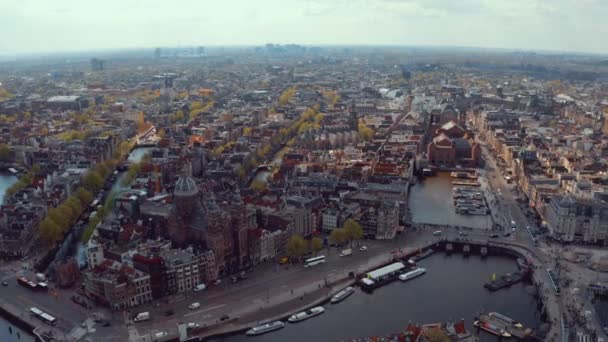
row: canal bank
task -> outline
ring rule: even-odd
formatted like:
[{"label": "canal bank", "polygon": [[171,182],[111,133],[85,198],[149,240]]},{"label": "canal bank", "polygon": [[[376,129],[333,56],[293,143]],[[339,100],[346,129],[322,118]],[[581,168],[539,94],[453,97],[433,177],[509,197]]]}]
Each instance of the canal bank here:
[{"label": "canal bank", "polygon": [[[472,326],[474,317],[485,311],[497,311],[521,321],[526,327],[537,329],[541,324],[539,311],[529,309],[536,307],[536,300],[526,284],[521,283],[499,292],[491,293],[483,288],[483,283],[487,281],[492,273],[507,273],[517,271],[517,266],[512,258],[497,256],[482,258],[478,256],[466,257],[454,254],[436,253],[426,259],[420,261],[420,265],[428,270],[427,274],[407,282],[394,281],[369,294],[357,289],[356,293],[339,304],[325,306],[326,312],[322,315],[297,324],[288,324],[284,329],[254,338],[254,340],[263,342],[286,341],[337,341],[370,336],[381,336],[401,330],[410,322],[425,323],[452,321],[464,319],[470,332],[474,330]],[[240,334],[212,338],[208,341],[244,341],[252,339]],[[481,341],[495,341],[495,337],[481,333]],[[287,317],[288,313],[277,317]]]},{"label": "canal bank", "polygon": [[[506,245],[480,243],[466,240],[466,244],[475,246],[471,251],[481,251],[481,245],[489,249],[488,257],[472,254],[453,253],[449,254],[443,252],[448,242],[458,247],[454,251],[462,251],[459,239],[447,241],[437,240],[430,245],[407,252],[399,257],[407,258],[421,250],[433,248],[435,253],[418,263],[428,269],[427,274],[406,283],[395,281],[377,289],[370,295],[358,289],[356,294],[337,305],[327,305],[325,314],[297,324],[287,324],[285,329],[255,338],[260,341],[276,341],[345,340],[370,336],[381,336],[401,330],[410,322],[423,323],[454,321],[464,318],[469,331],[473,331],[473,318],[484,312],[497,311],[521,321],[527,327],[538,331],[542,324],[539,299],[533,286],[529,283],[521,282],[494,293],[488,291],[483,287],[493,274],[516,273],[518,269],[515,258],[524,256],[518,250]],[[257,320],[246,322],[243,316],[231,324],[233,330],[225,329],[219,336],[210,330],[205,335],[209,341],[243,341],[247,338],[241,333],[251,326],[283,318],[309,307],[326,302],[328,294],[324,294],[301,307],[293,307],[281,314],[273,315],[264,315],[260,313]],[[485,336],[482,332],[481,341],[494,341],[493,336]],[[334,329],[339,326],[353,327],[347,332]],[[347,283],[338,287],[343,288]],[[547,330],[546,324],[543,330]]]}]

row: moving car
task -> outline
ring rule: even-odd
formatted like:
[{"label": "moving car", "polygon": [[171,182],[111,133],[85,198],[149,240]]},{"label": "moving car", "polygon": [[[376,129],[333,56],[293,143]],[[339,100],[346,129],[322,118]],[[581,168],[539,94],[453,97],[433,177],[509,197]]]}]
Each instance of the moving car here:
[{"label": "moving car", "polygon": [[436,231],[435,231],[431,234],[434,236],[438,236],[442,234],[442,231],[438,230]]},{"label": "moving car", "polygon": [[159,339],[167,336],[169,334],[165,331],[159,331],[154,334],[155,339]]},{"label": "moving car", "polygon": [[190,303],[189,308],[190,310],[194,310],[200,308],[200,306],[201,306],[199,302],[195,302],[191,304]]},{"label": "moving car", "polygon": [[200,327],[200,324],[199,323],[189,322],[186,327],[188,328],[186,329],[194,329]]},{"label": "moving car", "polygon": [[364,245],[365,246],[361,246],[359,250],[361,251],[365,251],[369,248],[368,247]]},{"label": "moving car", "polygon": [[206,285],[202,283],[197,285],[196,285],[193,290],[195,292],[197,292],[202,291],[206,289]]},{"label": "moving car", "polygon": [[141,312],[135,316],[133,320],[134,322],[138,322],[145,321],[150,319],[150,315],[149,312]]}]

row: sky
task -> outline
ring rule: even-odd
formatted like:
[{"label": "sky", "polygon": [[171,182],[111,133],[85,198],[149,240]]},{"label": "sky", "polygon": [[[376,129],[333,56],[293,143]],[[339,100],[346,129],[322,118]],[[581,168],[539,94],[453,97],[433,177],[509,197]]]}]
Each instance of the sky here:
[{"label": "sky", "polygon": [[146,48],[184,46],[259,45],[266,43],[320,45],[395,45],[454,46],[608,53],[608,25],[604,23],[608,14],[608,0],[0,0],[0,54],[38,53],[126,48]]}]

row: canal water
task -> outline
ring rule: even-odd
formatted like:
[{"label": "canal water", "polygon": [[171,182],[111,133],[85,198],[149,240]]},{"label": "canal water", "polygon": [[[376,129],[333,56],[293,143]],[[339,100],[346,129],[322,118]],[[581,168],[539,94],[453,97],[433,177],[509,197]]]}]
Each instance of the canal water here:
[{"label": "canal water", "polygon": [[411,188],[409,196],[409,206],[412,217],[412,221],[416,223],[425,223],[445,225],[454,225],[478,228],[484,228],[489,229],[492,225],[490,215],[462,215],[456,213],[452,195],[452,182],[453,180],[448,172],[438,172],[435,176],[427,177],[423,180],[419,181]]},{"label": "canal water", "polygon": [[0,204],[3,203],[5,194],[8,188],[18,181],[17,177],[9,173],[3,173],[1,174],[0,175]]},{"label": "canal water", "polygon": [[[459,320],[464,318],[468,331],[473,332],[473,318],[480,312],[497,311],[522,322],[526,327],[537,329],[540,324],[540,315],[536,309],[536,302],[530,291],[530,285],[522,283],[491,293],[482,286],[488,281],[493,273],[500,274],[517,271],[517,265],[513,259],[504,257],[494,257],[483,259],[477,256],[466,257],[459,255],[448,256],[442,253],[437,253],[419,263],[428,270],[426,274],[404,283],[397,280],[368,294],[360,290],[337,305],[325,304],[326,312],[320,316],[295,324],[288,323],[284,329],[255,337],[248,337],[243,334],[216,339],[212,341],[248,342],[279,342],[338,341],[375,336],[383,336],[403,330],[409,322],[423,324]],[[496,337],[480,332],[481,341],[497,341]]]}]

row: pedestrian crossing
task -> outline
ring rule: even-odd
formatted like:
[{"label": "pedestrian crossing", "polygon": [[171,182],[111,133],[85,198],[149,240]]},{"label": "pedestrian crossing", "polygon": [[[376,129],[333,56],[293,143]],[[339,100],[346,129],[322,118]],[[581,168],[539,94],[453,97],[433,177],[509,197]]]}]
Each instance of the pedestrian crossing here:
[{"label": "pedestrian crossing", "polygon": [[87,332],[84,328],[80,327],[76,327],[70,331],[69,335],[76,340],[80,340]]}]

